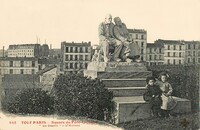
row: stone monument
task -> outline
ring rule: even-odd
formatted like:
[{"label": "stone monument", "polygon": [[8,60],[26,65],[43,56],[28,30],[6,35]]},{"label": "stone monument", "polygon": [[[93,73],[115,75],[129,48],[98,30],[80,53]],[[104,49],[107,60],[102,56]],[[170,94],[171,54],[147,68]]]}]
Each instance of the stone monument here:
[{"label": "stone monument", "polygon": [[[102,55],[100,58],[100,55],[106,54],[98,51],[102,49],[100,48],[99,48],[96,52],[93,57],[93,59],[88,65],[87,70],[84,71],[84,76],[88,76],[92,78],[98,78],[102,80],[105,85],[107,89],[113,92],[114,96],[113,100],[115,104],[115,110],[113,113],[113,123],[118,124],[118,123],[127,122],[129,121],[151,117],[151,108],[150,104],[144,101],[143,98],[143,93],[145,92],[146,78],[150,76],[152,76],[152,72],[147,70],[146,66],[145,66],[144,62],[121,62],[113,60],[114,61],[104,61],[104,59]],[[176,108],[172,111],[177,112],[189,112],[191,109],[190,101],[185,99],[175,98],[178,102]],[[109,53],[109,57],[112,57],[112,53]],[[186,107],[181,107],[184,106]]]}]

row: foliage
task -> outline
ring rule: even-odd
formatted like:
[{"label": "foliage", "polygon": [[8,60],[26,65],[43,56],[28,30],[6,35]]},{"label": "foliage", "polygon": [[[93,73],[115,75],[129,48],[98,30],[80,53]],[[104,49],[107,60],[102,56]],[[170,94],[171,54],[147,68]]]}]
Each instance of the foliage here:
[{"label": "foliage", "polygon": [[199,87],[198,83],[200,82],[198,78],[199,78],[200,73],[200,67],[196,65],[157,65],[155,66],[150,66],[149,65],[148,70],[153,72],[153,76],[156,77],[158,77],[159,73],[164,71],[168,73],[170,76],[169,81],[174,89],[173,94],[175,96],[188,99],[191,100],[192,108],[193,111],[195,112],[199,110],[199,100],[198,102],[199,96]]},{"label": "foliage", "polygon": [[55,82],[53,90],[55,98],[55,110],[57,114],[70,116],[82,116],[95,119],[102,120],[104,119],[104,114],[107,110],[107,115],[109,115],[110,115],[113,108],[113,105],[112,100],[113,96],[112,93],[107,90],[102,82],[98,79],[92,79],[84,76],[80,74],[73,74],[75,73],[71,74],[60,75]]},{"label": "foliage", "polygon": [[32,89],[28,88],[30,89],[26,89],[18,93],[15,97],[14,101],[10,101],[9,99],[5,97],[2,104],[3,106],[3,110],[13,113],[26,114],[50,114],[54,112],[53,110],[54,99],[48,95],[47,91],[41,90],[40,88]]}]

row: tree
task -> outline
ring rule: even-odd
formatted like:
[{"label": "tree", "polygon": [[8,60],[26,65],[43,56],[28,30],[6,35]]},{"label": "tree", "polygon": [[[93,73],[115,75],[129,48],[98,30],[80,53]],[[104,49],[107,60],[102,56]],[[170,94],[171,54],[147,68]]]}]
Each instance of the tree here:
[{"label": "tree", "polygon": [[64,75],[60,75],[55,82],[54,85],[53,91],[55,96],[55,110],[57,114],[70,116],[82,116],[95,119],[102,120],[104,119],[104,115],[106,111],[108,115],[110,115],[113,108],[113,101],[112,103],[113,94],[107,90],[102,82],[98,79],[92,79],[79,74],[66,74]]},{"label": "tree", "polygon": [[3,109],[7,111],[12,113],[29,114],[41,114],[45,115],[46,114],[50,114],[54,112],[54,108],[53,107],[54,103],[54,99],[48,95],[48,92],[43,90],[40,88],[34,88],[30,89],[31,88],[23,90],[21,92],[17,94],[14,101],[12,102],[8,102],[4,101],[3,105]]}]

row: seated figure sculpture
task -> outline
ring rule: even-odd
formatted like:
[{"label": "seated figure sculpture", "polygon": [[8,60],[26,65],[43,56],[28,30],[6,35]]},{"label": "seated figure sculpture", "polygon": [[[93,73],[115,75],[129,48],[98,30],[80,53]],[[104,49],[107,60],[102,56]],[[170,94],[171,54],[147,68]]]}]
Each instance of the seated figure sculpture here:
[{"label": "seated figure sculpture", "polygon": [[113,29],[113,33],[116,39],[116,42],[119,42],[120,47],[118,48],[121,49],[120,53],[118,57],[120,60],[130,62],[133,60],[137,60],[140,57],[139,52],[139,48],[138,44],[134,43],[132,38],[130,36],[127,28],[125,24],[123,23],[122,22],[120,18],[119,17],[115,17],[114,19],[115,25]]},{"label": "seated figure sculpture", "polygon": [[[119,18],[115,19],[116,26],[112,22],[112,17],[109,13],[105,18],[105,21],[100,24],[99,27],[98,32],[99,30],[99,38],[100,44],[95,50],[95,52],[93,56],[92,61],[105,62],[114,61],[121,62],[119,61],[124,61],[131,62],[133,57],[133,56],[130,55],[131,50],[129,46],[130,42],[131,44],[131,39],[128,39],[127,35],[128,36],[129,36],[128,31],[125,25],[125,24],[120,23],[121,21]],[[123,35],[121,34],[124,33]]]}]

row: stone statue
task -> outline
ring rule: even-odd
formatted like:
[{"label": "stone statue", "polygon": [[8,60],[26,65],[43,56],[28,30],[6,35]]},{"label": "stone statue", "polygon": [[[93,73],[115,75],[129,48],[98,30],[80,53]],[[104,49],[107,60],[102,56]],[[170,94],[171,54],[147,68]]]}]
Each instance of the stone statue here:
[{"label": "stone statue", "polygon": [[119,58],[123,61],[132,62],[130,61],[135,60],[139,58],[140,57],[139,52],[139,48],[138,44],[134,43],[132,37],[130,37],[128,30],[125,24],[123,23],[122,22],[120,18],[119,17],[115,17],[114,19],[115,25],[113,29],[113,34],[117,40],[117,42],[120,42],[120,47],[119,47],[121,50],[119,56]]},{"label": "stone statue", "polygon": [[120,61],[132,62],[132,59],[135,58],[133,55],[130,55],[131,50],[130,45],[132,42],[132,40],[129,36],[129,34],[125,24],[120,21],[122,20],[118,17],[117,16],[114,20],[116,25],[115,26],[112,22],[112,15],[108,14],[105,18],[105,21],[100,24],[99,27],[98,32],[99,30],[99,44],[100,44],[95,50],[95,52],[93,56],[92,61],[105,62],[113,61],[122,62]]}]

